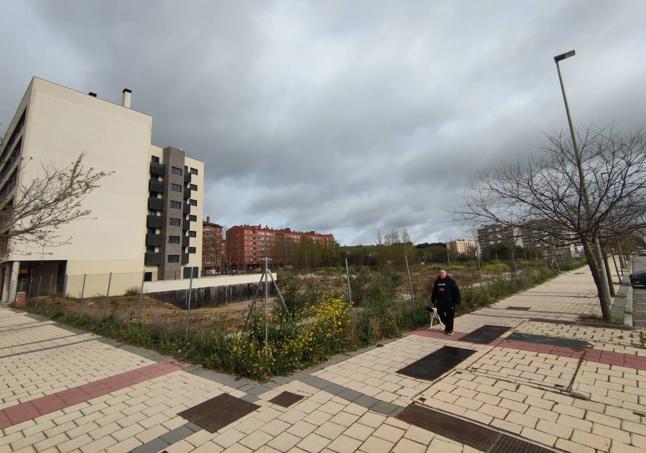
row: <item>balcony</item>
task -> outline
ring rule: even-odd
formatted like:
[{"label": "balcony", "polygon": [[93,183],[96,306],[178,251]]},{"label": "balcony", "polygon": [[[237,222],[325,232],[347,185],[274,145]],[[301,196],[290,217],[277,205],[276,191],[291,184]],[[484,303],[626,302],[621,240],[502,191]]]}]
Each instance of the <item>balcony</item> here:
[{"label": "balcony", "polygon": [[181,264],[183,265],[188,263],[189,261],[189,255],[185,253],[183,253],[181,259]]},{"label": "balcony", "polygon": [[182,236],[181,244],[182,248],[188,247],[189,245],[189,237],[187,236]]},{"label": "balcony", "polygon": [[163,243],[163,236],[160,234],[152,234],[148,233],[146,236],[146,246],[161,246]]},{"label": "balcony", "polygon": [[184,189],[183,194],[183,198],[186,199],[190,198],[191,196],[191,190],[189,189]]},{"label": "balcony", "polygon": [[149,266],[150,265],[160,265],[161,263],[161,254],[159,253],[155,253],[147,252],[145,255],[145,265]]},{"label": "balcony", "polygon": [[185,231],[190,229],[190,221],[183,219],[182,222],[182,230]]},{"label": "balcony", "polygon": [[162,228],[163,226],[163,220],[162,216],[148,215],[147,218],[147,227],[152,228]]},{"label": "balcony", "polygon": [[185,215],[189,215],[190,213],[190,205],[188,203],[184,203],[183,210],[183,214]]},{"label": "balcony", "polygon": [[148,200],[148,209],[153,210],[163,210],[163,199],[159,198],[149,197]]},{"label": "balcony", "polygon": [[190,171],[185,171],[184,178],[184,183],[187,184],[191,182],[191,175]]},{"label": "balcony", "polygon": [[164,176],[165,169],[163,164],[155,162],[151,162],[150,165],[150,174],[156,176]]},{"label": "balcony", "polygon": [[149,191],[152,192],[159,193],[163,193],[164,191],[164,185],[162,181],[153,180],[149,180]]}]

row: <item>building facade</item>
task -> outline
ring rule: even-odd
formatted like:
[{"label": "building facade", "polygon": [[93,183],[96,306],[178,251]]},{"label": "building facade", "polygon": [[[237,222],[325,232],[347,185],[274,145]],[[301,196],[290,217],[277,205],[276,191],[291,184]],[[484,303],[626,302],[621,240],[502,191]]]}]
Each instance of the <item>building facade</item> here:
[{"label": "building facade", "polygon": [[226,259],[233,269],[244,269],[260,267],[265,257],[270,257],[274,265],[288,265],[293,264],[294,250],[295,246],[305,239],[319,244],[330,245],[334,244],[334,236],[330,234],[321,234],[313,231],[305,232],[294,231],[288,228],[280,229],[274,229],[266,227],[249,225],[239,225],[226,230]]},{"label": "building facade", "polygon": [[113,103],[99,98],[93,93],[86,94],[34,77],[28,87],[4,136],[0,150],[0,209],[4,209],[20,196],[20,189],[42,175],[42,164],[63,168],[84,152],[84,166],[111,173],[100,181],[100,186],[82,198],[82,208],[92,211],[87,218],[60,226],[57,233],[70,241],[55,247],[35,247],[28,244],[17,245],[9,241],[2,265],[2,302],[12,302],[18,289],[31,288],[34,280],[50,282],[48,290],[70,295],[104,293],[106,280],[86,276],[108,275],[113,295],[141,285],[141,280],[157,280],[182,277],[199,272],[201,261],[203,183],[204,163],[188,158],[183,151],[172,147],[160,148],[151,144],[152,116],[131,109],[132,92],[124,88],[121,103]]},{"label": "building facade", "polygon": [[475,256],[480,253],[478,241],[474,240],[466,239],[458,239],[447,242],[446,246],[451,256],[468,255]]},{"label": "building facade", "polygon": [[213,275],[224,270],[226,266],[225,255],[225,242],[223,226],[212,222],[209,216],[203,222],[203,233],[202,248],[203,246],[202,256],[203,262],[202,267],[204,275]]},{"label": "building facade", "polygon": [[522,240],[520,234],[519,228],[512,226],[497,224],[491,224],[483,226],[477,230],[478,242],[481,251],[490,246],[501,244],[505,244],[522,246]]}]

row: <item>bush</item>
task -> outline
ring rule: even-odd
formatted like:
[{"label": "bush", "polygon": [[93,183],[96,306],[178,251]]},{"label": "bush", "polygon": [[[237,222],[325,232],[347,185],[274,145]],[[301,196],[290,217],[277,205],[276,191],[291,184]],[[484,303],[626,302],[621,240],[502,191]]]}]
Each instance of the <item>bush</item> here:
[{"label": "bush", "polygon": [[126,290],[124,294],[126,296],[137,296],[141,294],[141,291],[139,287],[131,287]]}]

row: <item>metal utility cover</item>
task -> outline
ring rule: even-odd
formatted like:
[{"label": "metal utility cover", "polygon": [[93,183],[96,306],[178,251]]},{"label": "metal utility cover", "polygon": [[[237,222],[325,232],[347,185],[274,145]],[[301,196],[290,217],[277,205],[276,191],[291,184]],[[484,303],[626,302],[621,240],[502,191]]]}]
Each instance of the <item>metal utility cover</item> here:
[{"label": "metal utility cover", "polygon": [[304,398],[304,396],[292,393],[287,391],[283,391],[283,392],[268,401],[286,408],[289,407]]},{"label": "metal utility cover", "polygon": [[505,310],[513,310],[522,311],[526,311],[530,310],[530,307],[513,306],[509,306],[505,308],[507,309]]},{"label": "metal utility cover", "polygon": [[461,341],[480,344],[488,344],[490,343],[504,333],[511,329],[507,326],[489,325],[485,325],[462,337],[457,341]]},{"label": "metal utility cover", "polygon": [[573,339],[569,339],[531,334],[514,332],[506,338],[509,340],[522,341],[527,342],[544,344],[563,347],[576,350],[584,350],[587,346],[587,342]]},{"label": "metal utility cover", "polygon": [[551,453],[552,450],[531,443],[470,421],[466,420],[416,404],[411,404],[395,417],[400,420],[482,451],[490,453],[507,453],[512,452],[535,453]]},{"label": "metal utility cover", "polygon": [[475,350],[465,349],[448,346],[444,346],[438,350],[399,370],[398,373],[419,379],[434,380],[453,368],[471,355],[476,352]]},{"label": "metal utility cover", "polygon": [[223,394],[199,404],[180,413],[178,415],[212,433],[256,410],[259,406],[227,394]]}]

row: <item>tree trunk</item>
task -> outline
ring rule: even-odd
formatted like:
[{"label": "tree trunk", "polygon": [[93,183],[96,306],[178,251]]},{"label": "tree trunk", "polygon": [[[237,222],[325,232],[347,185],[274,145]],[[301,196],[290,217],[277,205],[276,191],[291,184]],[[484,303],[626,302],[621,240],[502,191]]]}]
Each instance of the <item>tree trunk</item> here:
[{"label": "tree trunk", "polygon": [[615,296],[614,284],[609,264],[606,249],[603,245],[601,248],[601,253],[605,270],[606,275],[608,283],[609,292],[611,296]]},{"label": "tree trunk", "polygon": [[582,241],[587,262],[592,274],[597,290],[598,295],[603,318],[606,321],[610,321],[610,297],[604,289],[605,286],[607,289],[606,282],[601,277],[601,275],[597,261],[593,252],[594,245],[590,244],[586,241]]}]

